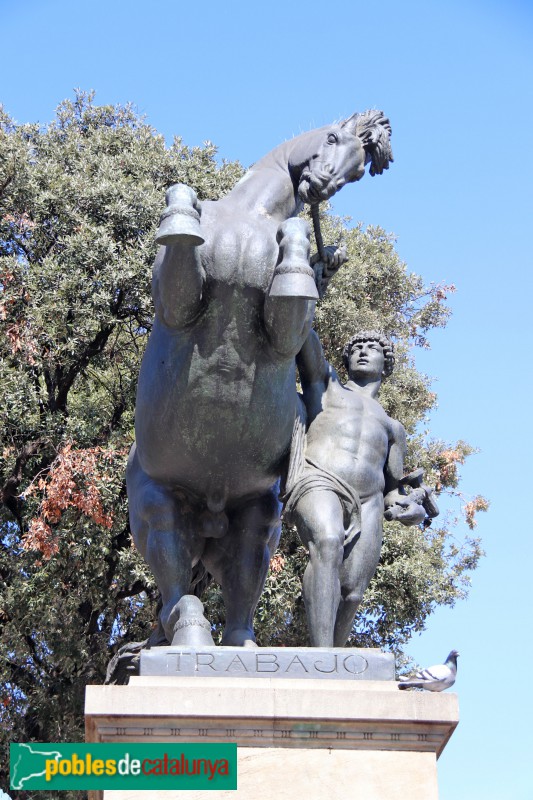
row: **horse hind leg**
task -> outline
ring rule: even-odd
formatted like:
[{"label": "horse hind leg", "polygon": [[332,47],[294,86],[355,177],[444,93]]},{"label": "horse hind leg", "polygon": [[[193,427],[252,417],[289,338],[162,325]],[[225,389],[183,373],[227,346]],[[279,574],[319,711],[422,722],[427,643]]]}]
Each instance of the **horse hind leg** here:
[{"label": "horse hind leg", "polygon": [[228,646],[254,646],[253,616],[265,583],[270,561],[278,543],[281,529],[280,518],[281,507],[275,490],[250,500],[229,512],[229,531],[222,539],[208,539],[202,561],[221,587],[226,615],[226,623],[222,644]]},{"label": "horse hind leg", "polygon": [[194,527],[190,512],[180,507],[180,503],[171,491],[151,478],[143,470],[133,447],[128,464],[127,481],[131,530],[134,542],[152,570],[163,602],[160,619],[168,641],[172,642],[174,627],[179,617],[177,605],[181,597],[189,593],[193,566],[199,559],[204,546],[204,539],[194,534]]}]

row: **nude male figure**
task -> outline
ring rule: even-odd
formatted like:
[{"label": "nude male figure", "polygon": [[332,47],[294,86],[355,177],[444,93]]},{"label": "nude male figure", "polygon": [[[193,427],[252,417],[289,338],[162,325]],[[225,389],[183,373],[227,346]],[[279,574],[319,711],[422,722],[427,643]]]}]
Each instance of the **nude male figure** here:
[{"label": "nude male figure", "polygon": [[[391,374],[394,364],[393,345],[380,333],[373,331],[359,333],[346,344],[344,356],[350,380],[343,386],[334,368],[325,360],[317,334],[312,331],[299,354],[297,361],[308,419],[303,470],[287,492],[286,517],[297,526],[300,537],[309,549],[309,562],[303,577],[303,592],[312,646],[344,646],[350,634],[356,612],[378,564],[382,542],[384,508],[389,519],[394,518],[406,525],[420,524],[428,514],[436,516],[435,505],[427,502],[430,493],[423,485],[410,495],[405,492],[404,461],[406,450],[406,435],[402,425],[388,416],[376,398],[383,378]],[[412,473],[420,480],[422,472]]]}]

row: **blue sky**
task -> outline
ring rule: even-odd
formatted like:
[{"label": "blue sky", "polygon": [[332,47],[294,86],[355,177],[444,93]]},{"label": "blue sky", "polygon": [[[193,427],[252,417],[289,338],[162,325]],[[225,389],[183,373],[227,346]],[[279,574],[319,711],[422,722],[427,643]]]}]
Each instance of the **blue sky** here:
[{"label": "blue sky", "polygon": [[487,557],[473,576],[470,598],[452,610],[438,611],[428,622],[427,631],[412,641],[411,653],[421,664],[439,663],[453,646],[461,651],[457,686],[462,720],[439,762],[440,800],[531,800],[530,739],[532,637],[529,587],[533,552],[529,506],[531,355],[532,245],[533,7],[524,0],[364,3],[348,0],[327,4],[313,0],[275,0],[263,5],[240,0],[197,4],[165,0],[150,4],[137,0],[75,4],[60,0],[0,0],[0,48],[1,102],[17,121],[49,122],[59,101],[72,95],[73,87],[95,88],[98,103],[131,101],[169,141],[177,133],[191,146],[209,139],[218,145],[221,156],[249,165],[287,137],[369,107],[381,107],[392,121],[395,162],[387,174],[344,189],[333,204],[337,212],[396,233],[400,256],[427,281],[453,282],[459,291],[450,298],[454,314],[447,329],[433,334],[431,351],[416,354],[418,368],[434,377],[440,404],[431,421],[432,434],[450,440],[464,438],[481,449],[463,469],[463,490],[468,494],[482,493],[492,501],[491,511],[478,519]]}]

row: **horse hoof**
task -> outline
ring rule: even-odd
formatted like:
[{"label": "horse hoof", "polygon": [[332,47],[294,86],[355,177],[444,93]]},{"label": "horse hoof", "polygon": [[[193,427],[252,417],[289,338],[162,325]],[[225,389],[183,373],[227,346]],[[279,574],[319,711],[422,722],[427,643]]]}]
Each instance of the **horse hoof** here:
[{"label": "horse hoof", "polygon": [[179,618],[173,627],[173,635],[171,643],[174,646],[178,645],[201,646],[214,646],[214,642],[211,634],[211,625],[205,618],[203,614],[203,605],[199,599],[193,595],[184,595],[179,601],[172,613],[174,613],[176,609],[179,613]]},{"label": "horse hoof", "polygon": [[314,270],[310,267],[309,258],[309,226],[303,220],[291,218],[282,223],[277,234],[277,238],[282,258],[281,262],[276,268],[269,293],[270,297],[296,297],[304,299],[317,300],[319,296],[316,285]]},{"label": "horse hoof", "polygon": [[252,629],[248,628],[233,628],[235,629],[226,630],[221,641],[222,646],[227,646],[251,648],[258,648],[255,640],[255,636]]},{"label": "horse hoof", "polygon": [[270,297],[285,297],[298,298],[312,300],[319,300],[319,294],[317,289],[313,271],[305,272],[295,272],[291,270],[285,273],[278,271],[274,274],[274,278],[269,293]]},{"label": "horse hoof", "polygon": [[166,193],[166,199],[167,207],[161,216],[159,229],[156,235],[156,242],[161,245],[181,244],[192,247],[201,245],[205,241],[200,230],[200,207],[195,191],[184,184],[177,184],[170,187]]}]

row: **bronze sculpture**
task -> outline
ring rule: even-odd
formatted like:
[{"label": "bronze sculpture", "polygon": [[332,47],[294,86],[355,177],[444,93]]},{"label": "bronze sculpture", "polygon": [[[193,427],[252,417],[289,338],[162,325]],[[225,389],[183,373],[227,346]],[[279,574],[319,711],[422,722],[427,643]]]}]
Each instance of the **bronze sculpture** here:
[{"label": "bronze sculpture", "polygon": [[[309,562],[303,578],[303,592],[312,646],[342,647],[348,639],[358,607],[378,564],[382,542],[384,507],[387,519],[396,519],[406,525],[415,525],[438,513],[429,489],[422,484],[421,469],[404,478],[404,462],[406,451],[405,430],[401,424],[387,415],[376,398],[383,378],[391,374],[394,365],[393,344],[382,334],[373,330],[357,333],[345,346],[344,361],[350,378],[344,386],[333,367],[325,360],[318,337],[312,330],[297,358],[307,416],[307,430],[301,455],[293,452],[293,461],[300,461],[300,468],[293,475],[287,492],[285,516],[296,524],[300,537],[309,550]],[[405,486],[417,486],[408,494]]]},{"label": "bronze sculpture", "polygon": [[295,359],[310,331],[317,295],[314,274],[330,275],[344,260],[343,253],[323,246],[318,232],[319,264],[309,265],[309,228],[303,220],[294,218],[306,202],[312,204],[316,221],[318,203],[329,198],[346,183],[360,180],[368,163],[371,174],[381,174],[392,159],[389,141],[390,124],[380,111],[371,111],[305,134],[282,144],[254,165],[224,199],[199,204],[193,191],[182,185],[170,188],[159,232],[161,247],[155,262],[152,286],[156,317],[140,373],[136,412],[136,442],[130,456],[127,475],[131,528],[137,546],[152,568],[164,602],[159,620],[170,643],[179,617],[178,602],[189,590],[193,566],[201,561],[221,586],[227,615],[223,645],[250,645],[255,642],[252,619],[280,533],[279,480],[287,470],[292,433],[299,402],[295,384]]}]

